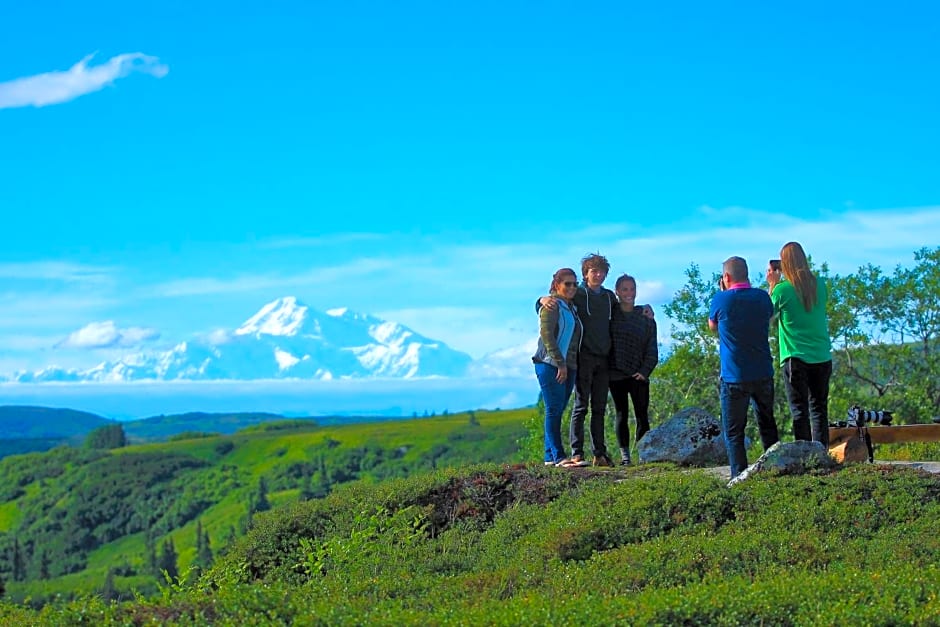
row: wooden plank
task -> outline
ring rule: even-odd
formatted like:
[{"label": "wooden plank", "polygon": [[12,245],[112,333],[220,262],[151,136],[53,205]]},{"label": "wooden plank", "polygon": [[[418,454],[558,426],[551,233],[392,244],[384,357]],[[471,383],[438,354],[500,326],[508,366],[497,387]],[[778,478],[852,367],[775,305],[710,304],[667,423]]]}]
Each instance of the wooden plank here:
[{"label": "wooden plank", "polygon": [[873,443],[929,442],[935,442],[940,441],[940,424],[918,424],[914,425],[882,426],[872,426],[868,427],[869,434]]},{"label": "wooden plank", "polygon": [[852,437],[830,446],[829,453],[838,463],[853,462],[864,462],[869,460],[868,449],[863,438]]},{"label": "wooden plank", "polygon": [[[940,442],[940,424],[917,424],[913,425],[880,426],[876,425],[863,427],[869,433],[872,443],[879,444],[914,442]],[[845,442],[859,434],[859,430],[854,427],[830,427],[829,431],[830,439],[830,447]]]}]

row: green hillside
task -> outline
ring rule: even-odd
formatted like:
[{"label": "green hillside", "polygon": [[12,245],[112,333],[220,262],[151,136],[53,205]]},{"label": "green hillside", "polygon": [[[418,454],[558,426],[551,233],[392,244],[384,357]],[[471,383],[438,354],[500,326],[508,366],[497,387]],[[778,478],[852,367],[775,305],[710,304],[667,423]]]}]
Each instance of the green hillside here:
[{"label": "green hillside", "polygon": [[205,412],[189,412],[184,414],[162,415],[124,422],[123,426],[129,440],[133,442],[141,442],[163,440],[183,432],[197,432],[231,434],[246,427],[266,422],[285,419],[282,415],[260,412],[210,413]]},{"label": "green hillside", "polygon": [[305,419],[262,423],[230,435],[193,434],[194,438],[128,446],[114,450],[62,447],[43,453],[11,456],[0,461],[0,579],[6,582],[6,598],[40,602],[54,596],[96,592],[112,568],[139,591],[153,592],[160,580],[156,560],[168,540],[178,554],[177,567],[185,570],[197,561],[195,531],[201,526],[216,554],[251,526],[254,515],[273,507],[325,496],[340,485],[354,481],[376,482],[393,477],[404,477],[441,467],[512,460],[518,453],[518,441],[525,435],[524,419],[533,409],[502,412],[479,411],[443,417],[321,427]]},{"label": "green hillside", "polygon": [[[935,525],[940,515],[940,479],[914,470],[863,464],[832,473],[797,477],[760,475],[730,490],[712,473],[651,466],[620,470],[571,470],[500,464],[431,472],[376,484],[351,483],[322,498],[278,508],[255,518],[250,531],[197,580],[191,573],[151,597],[110,604],[97,595],[35,609],[0,602],[0,618],[9,624],[184,625],[543,625],[565,623],[615,625],[867,625],[938,624],[940,601],[936,591],[940,554]],[[111,586],[138,586],[140,577],[113,575]]]},{"label": "green hillside", "polygon": [[[903,467],[866,463],[798,477],[760,474],[729,490],[715,472],[648,463],[624,469],[547,469],[516,443],[529,439],[524,424],[538,422],[535,408],[422,419],[324,427],[301,421],[262,424],[229,436],[209,436],[102,451],[64,448],[0,461],[0,474],[7,479],[0,495],[0,574],[7,592],[0,606],[0,624],[54,625],[429,625],[611,624],[640,625],[726,625],[939,624],[940,604],[935,585],[940,571],[940,477]],[[940,457],[940,444],[879,447],[876,459],[902,458],[915,452],[923,459]]]}]

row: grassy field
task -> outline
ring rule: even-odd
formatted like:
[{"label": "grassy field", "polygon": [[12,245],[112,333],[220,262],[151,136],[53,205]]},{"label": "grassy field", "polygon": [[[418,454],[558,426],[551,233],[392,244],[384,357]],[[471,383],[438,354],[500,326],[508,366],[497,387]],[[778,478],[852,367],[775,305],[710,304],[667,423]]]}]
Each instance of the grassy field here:
[{"label": "grassy field", "polygon": [[[71,625],[255,625],[498,625],[580,623],[643,625],[723,625],[940,624],[940,599],[935,585],[940,572],[940,477],[907,468],[865,463],[803,476],[758,475],[731,489],[714,472],[647,463],[627,469],[545,469],[538,460],[500,459],[505,445],[521,437],[533,409],[434,418],[289,432],[262,431],[115,450],[114,455],[191,455],[206,463],[187,479],[234,477],[237,482],[195,518],[166,534],[178,548],[181,580],[159,584],[143,573],[146,534],[130,534],[89,552],[85,570],[44,580],[7,583],[7,601],[0,604],[0,624]],[[334,487],[326,497],[300,501],[300,488],[279,478],[269,494],[272,510],[253,515],[247,532],[228,542],[232,527],[246,515],[245,497],[262,477],[274,478],[294,464],[310,462],[330,450],[340,460],[352,452],[372,455],[375,441],[400,454],[372,467],[379,474],[394,469],[397,474],[383,479],[372,473]],[[215,564],[198,578],[185,574],[194,561],[197,519],[217,550]],[[937,459],[938,444],[880,446],[876,457]],[[107,570],[125,564],[113,582],[124,601],[108,602],[99,595]],[[439,456],[443,442],[462,449],[458,457]],[[33,607],[11,602],[33,598]]]},{"label": "grassy field", "polygon": [[[437,462],[446,465],[458,465],[480,461],[514,461],[518,452],[517,440],[524,436],[523,419],[532,409],[480,412],[457,414],[432,418],[314,427],[308,424],[285,429],[254,427],[236,434],[127,446],[107,453],[116,461],[147,456],[193,458],[203,464],[162,487],[169,498],[164,499],[166,507],[194,497],[189,493],[200,488],[199,499],[211,499],[196,517],[152,538],[157,546],[170,539],[178,552],[178,571],[185,572],[193,565],[197,522],[207,534],[216,554],[223,552],[233,537],[242,534],[251,495],[264,477],[271,487],[268,498],[273,507],[284,507],[299,501],[299,482],[285,475],[289,468],[322,460],[325,467],[339,466],[363,449],[375,456],[388,451],[382,464],[347,478],[368,483],[380,480],[376,472],[401,476],[433,469]],[[97,593],[101,588],[110,568],[134,574],[115,576],[115,584],[129,596],[135,593],[155,593],[159,579],[139,575],[146,567],[147,535],[139,531],[102,544],[88,553],[86,566],[79,571],[42,579],[34,576],[25,581],[13,581],[6,577],[6,598],[16,600],[30,599],[35,603],[54,598]],[[82,471],[82,462],[69,461],[57,476],[39,479],[25,474],[22,496],[0,504],[0,535],[19,536],[24,543],[29,536],[18,528],[29,505],[44,499],[58,502],[61,508],[68,508],[75,486],[69,483]],[[34,453],[31,464],[41,466],[48,458]],[[111,487],[89,486],[96,478],[83,479],[83,487],[99,490]],[[3,461],[10,468],[19,468],[18,456]],[[44,511],[54,512],[55,503],[49,502]]]}]

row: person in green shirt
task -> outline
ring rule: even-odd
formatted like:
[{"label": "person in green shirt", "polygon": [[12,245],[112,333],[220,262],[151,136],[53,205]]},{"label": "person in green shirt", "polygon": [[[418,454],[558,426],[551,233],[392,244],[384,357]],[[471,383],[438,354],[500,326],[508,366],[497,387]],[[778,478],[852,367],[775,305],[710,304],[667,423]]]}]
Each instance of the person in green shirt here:
[{"label": "person in green shirt", "polygon": [[780,254],[780,270],[769,266],[767,273],[768,289],[778,323],[780,358],[793,425],[793,435],[796,440],[818,441],[828,448],[829,438],[828,409],[829,384],[832,371],[831,342],[828,329],[827,307],[828,293],[825,281],[811,271],[803,248],[798,242],[789,242],[782,247]]}]

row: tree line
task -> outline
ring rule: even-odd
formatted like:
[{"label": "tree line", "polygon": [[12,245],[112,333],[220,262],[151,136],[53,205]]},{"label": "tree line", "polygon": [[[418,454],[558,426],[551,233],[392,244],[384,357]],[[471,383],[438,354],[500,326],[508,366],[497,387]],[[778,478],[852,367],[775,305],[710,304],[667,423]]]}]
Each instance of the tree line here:
[{"label": "tree line", "polygon": [[[937,343],[940,336],[940,248],[915,250],[913,266],[897,265],[890,273],[869,263],[846,275],[832,274],[827,263],[810,263],[829,288],[828,320],[833,349],[833,371],[829,401],[831,421],[845,416],[849,407],[856,404],[868,409],[893,411],[898,424],[925,423],[940,415],[940,379],[936,377],[940,363]],[[718,416],[718,339],[707,327],[709,304],[717,290],[718,272],[706,277],[695,263],[685,271],[686,283],[662,309],[674,322],[671,327],[672,347],[653,374],[651,389],[651,410],[654,422],[662,422],[684,407],[699,406]],[[776,387],[775,417],[785,433],[791,420],[781,381]],[[778,365],[777,328],[771,327],[771,345]]]},{"label": "tree line", "polygon": [[[850,406],[894,412],[894,424],[928,423],[940,415],[940,293],[940,247],[917,249],[912,266],[898,265],[890,272],[868,263],[847,276],[831,273],[828,263],[809,262],[812,268],[827,283],[829,298],[827,306],[829,332],[833,348],[833,373],[830,383],[829,410],[830,421],[844,420]],[[720,365],[717,335],[708,328],[707,319],[712,298],[718,290],[719,271],[706,275],[694,262],[685,271],[686,282],[663,307],[663,314],[671,319],[670,346],[660,348],[661,361],[651,376],[650,424],[655,427],[685,408],[698,407],[719,417],[719,381]],[[542,457],[544,406],[541,397],[525,425],[528,433],[518,441],[527,458]],[[792,422],[783,382],[778,379],[775,386],[775,418],[782,435],[792,433]],[[769,330],[776,372],[780,372],[776,323]],[[607,410],[607,442],[614,442],[613,425],[615,410],[609,398]],[[567,433],[573,396],[565,413],[563,432]],[[757,427],[749,420],[746,433],[753,441]],[[768,287],[764,280],[752,282],[757,287]]]}]

